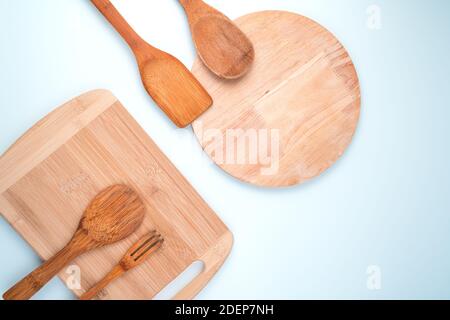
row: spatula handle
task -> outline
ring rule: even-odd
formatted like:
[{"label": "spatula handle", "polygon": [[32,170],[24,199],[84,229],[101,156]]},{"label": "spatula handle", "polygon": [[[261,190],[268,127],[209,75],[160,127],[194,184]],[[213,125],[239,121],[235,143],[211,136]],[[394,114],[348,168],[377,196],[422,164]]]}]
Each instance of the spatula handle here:
[{"label": "spatula handle", "polygon": [[134,49],[144,42],[142,39],[134,30],[123,17],[109,0],[90,0],[110,23],[119,33],[132,49]]},{"label": "spatula handle", "polygon": [[51,258],[45,262],[3,294],[3,298],[6,300],[28,300],[37,292],[62,269],[72,260],[85,251],[85,247],[78,245],[83,242],[77,241],[80,238],[75,237],[71,242]]},{"label": "spatula handle", "polygon": [[187,13],[192,14],[190,13],[195,13],[196,10],[200,9],[204,9],[205,7],[209,7],[208,5],[201,0],[178,0],[179,2],[186,11]]},{"label": "spatula handle", "polygon": [[102,290],[112,282],[116,279],[118,278],[125,272],[123,268],[119,265],[117,265],[101,280],[86,292],[80,297],[80,300],[90,300],[93,298]]},{"label": "spatula handle", "polygon": [[194,4],[200,2],[202,1],[192,0],[179,0],[180,4],[183,6],[187,6],[191,4]]}]

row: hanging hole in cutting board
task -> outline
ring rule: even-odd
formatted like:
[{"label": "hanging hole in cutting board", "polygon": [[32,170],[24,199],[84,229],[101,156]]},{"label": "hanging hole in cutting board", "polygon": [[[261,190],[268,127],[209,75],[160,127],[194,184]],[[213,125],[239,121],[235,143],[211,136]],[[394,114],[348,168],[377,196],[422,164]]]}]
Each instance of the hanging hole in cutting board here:
[{"label": "hanging hole in cutting board", "polygon": [[203,261],[195,261],[184,271],[176,278],[170,283],[153,298],[153,300],[167,300],[171,299],[175,296],[198,276],[201,274],[205,266]]}]

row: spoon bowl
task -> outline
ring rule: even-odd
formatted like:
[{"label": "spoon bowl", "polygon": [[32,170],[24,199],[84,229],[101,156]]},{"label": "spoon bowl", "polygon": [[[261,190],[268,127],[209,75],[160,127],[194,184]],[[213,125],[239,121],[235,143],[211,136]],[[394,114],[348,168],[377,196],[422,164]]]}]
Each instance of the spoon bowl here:
[{"label": "spoon bowl", "polygon": [[180,0],[181,3],[188,17],[192,35],[199,57],[207,67],[211,71],[221,78],[230,79],[240,78],[248,72],[255,58],[255,53],[253,45],[247,36],[242,32],[238,26],[222,13],[200,0]]},{"label": "spoon bowl", "polygon": [[132,189],[124,185],[114,185],[100,192],[91,202],[86,209],[83,218],[81,219],[79,229],[83,229],[91,240],[101,245],[105,245],[119,241],[127,237],[131,234],[139,227],[143,220],[145,211],[145,207],[142,201],[136,192]]},{"label": "spoon bowl", "polygon": [[4,293],[3,298],[6,300],[23,300],[31,298],[38,291],[66,265],[71,261],[80,255],[90,250],[119,241],[127,237],[137,229],[141,224],[144,218],[145,208],[143,203],[135,191],[128,187],[123,185],[114,185],[100,192],[90,203],[86,209],[77,230],[69,243],[60,251]]}]

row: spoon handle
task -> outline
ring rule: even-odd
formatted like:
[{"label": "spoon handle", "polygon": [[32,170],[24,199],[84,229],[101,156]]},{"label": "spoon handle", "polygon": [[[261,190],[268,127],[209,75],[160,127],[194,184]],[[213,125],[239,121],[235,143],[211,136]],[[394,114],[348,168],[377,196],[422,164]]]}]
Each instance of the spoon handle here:
[{"label": "spoon handle", "polygon": [[137,48],[141,44],[144,42],[142,39],[134,30],[123,17],[109,0],[90,0],[110,23],[114,27],[133,50]]},{"label": "spoon handle", "polygon": [[87,250],[87,242],[82,240],[86,238],[79,232],[77,232],[74,238],[64,248],[25,277],[2,295],[5,300],[28,300],[37,292],[62,269],[66,265],[80,254]]},{"label": "spoon handle", "polygon": [[191,28],[203,17],[206,15],[217,15],[226,19],[229,19],[220,12],[203,1],[201,0],[178,0],[185,12],[188,18]]}]

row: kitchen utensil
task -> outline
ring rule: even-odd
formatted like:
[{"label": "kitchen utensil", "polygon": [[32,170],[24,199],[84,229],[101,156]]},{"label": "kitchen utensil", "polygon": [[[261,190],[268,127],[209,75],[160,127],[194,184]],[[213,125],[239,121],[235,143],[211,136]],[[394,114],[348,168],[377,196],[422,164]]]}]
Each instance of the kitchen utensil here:
[{"label": "kitchen utensil", "polygon": [[[150,299],[177,277],[195,261],[202,261],[204,265],[203,271],[178,294],[175,298],[191,299],[202,289],[224,262],[232,246],[232,235],[220,219],[198,194],[112,94],[104,90],[97,90],[82,95],[58,108],[40,121],[16,142],[0,159],[0,212],[17,232],[21,234],[42,259],[47,260],[69,241],[79,222],[80,215],[94,196],[103,188],[113,184],[125,184],[133,188],[139,194],[147,209],[143,223],[137,232],[124,240],[83,254],[74,261],[81,274],[80,286],[70,286],[76,295],[80,296],[107,274],[133,243],[150,230],[156,229],[164,235],[164,250],[156,251],[148,261],[139,267],[139,272],[128,272],[102,291],[101,299]],[[58,274],[69,285],[74,281],[73,269],[66,269]]]},{"label": "kitchen utensil", "polygon": [[77,230],[72,239],[64,248],[51,258],[45,262],[7,291],[3,296],[5,300],[22,300],[29,299],[38,291],[66,265],[78,256],[87,251],[107,245],[121,240],[127,237],[137,229],[142,223],[144,216],[145,206],[135,191],[124,185],[114,185],[100,192],[92,201],[86,209]]},{"label": "kitchen utensil", "polygon": [[154,230],[143,237],[130,248],[115,267],[101,280],[80,297],[81,300],[90,300],[96,296],[99,292],[116,279],[122,276],[126,272],[144,262],[147,257],[161,247],[164,240],[159,233]]},{"label": "kitchen utensil", "polygon": [[360,115],[360,91],[358,78],[350,56],[340,42],[326,29],[314,21],[297,14],[281,11],[264,11],[247,15],[236,20],[236,24],[246,33],[254,45],[257,53],[252,72],[239,81],[225,82],[213,77],[199,59],[194,63],[193,72],[213,97],[214,105],[193,124],[194,131],[204,149],[219,166],[233,176],[243,181],[261,186],[274,187],[295,185],[315,177],[331,166],[342,154],[352,140]]},{"label": "kitchen utensil", "polygon": [[109,0],[91,0],[92,2],[124,39],[135,54],[145,89],[171,120],[179,127],[184,127],[188,125],[212,105],[211,96],[207,93],[200,83],[180,61],[171,55],[152,46],[146,42],[136,33],[115,8]]},{"label": "kitchen utensil", "polygon": [[179,0],[185,11],[188,17],[191,31],[196,48],[200,58],[209,69],[218,76],[227,79],[235,79],[241,77],[248,72],[254,60],[255,52],[252,44],[248,37],[240,30],[238,26],[222,13],[208,5],[201,0]]}]

